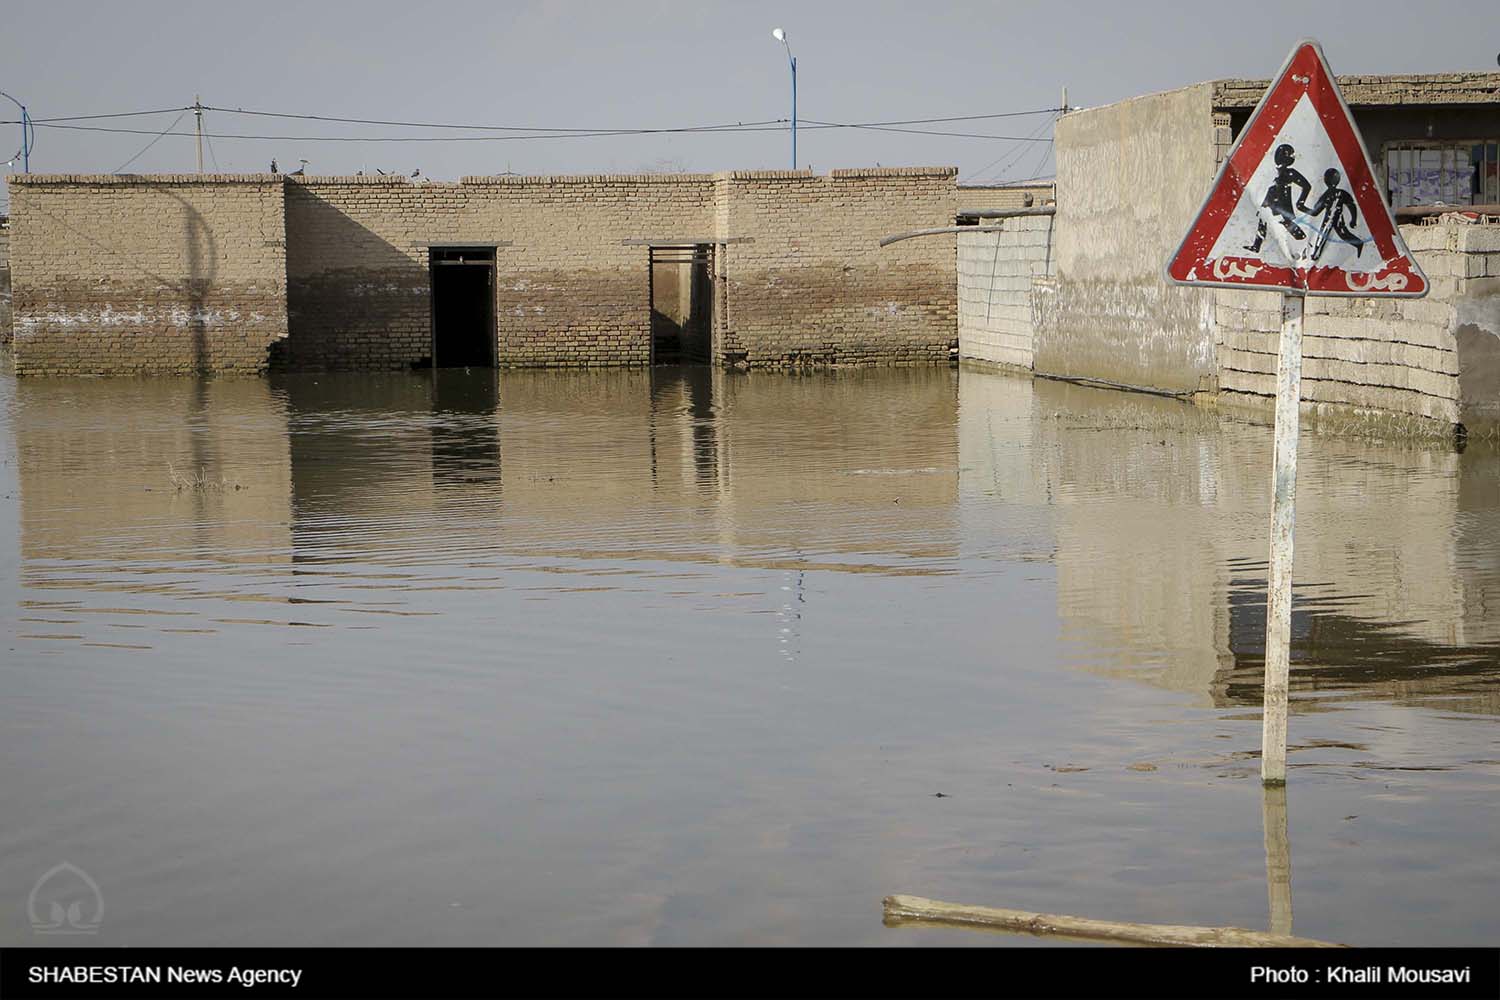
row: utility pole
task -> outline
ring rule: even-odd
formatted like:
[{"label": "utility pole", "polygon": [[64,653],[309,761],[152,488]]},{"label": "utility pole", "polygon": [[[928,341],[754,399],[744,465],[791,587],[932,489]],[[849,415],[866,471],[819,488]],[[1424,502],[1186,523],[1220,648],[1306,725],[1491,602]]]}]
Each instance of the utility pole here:
[{"label": "utility pole", "polygon": [[197,171],[200,175],[203,171],[203,146],[202,107],[199,95],[195,95],[194,109],[196,120],[196,139]]},{"label": "utility pole", "polygon": [[1065,115],[1069,109],[1066,84],[1062,88],[1062,96],[1060,112]]},{"label": "utility pole", "polygon": [[23,103],[7,93],[0,91],[0,97],[4,97],[16,104],[20,111],[21,117],[20,122],[22,129],[22,146],[20,151],[21,155],[23,172],[29,174],[29,156],[34,143],[34,130],[27,107]]}]

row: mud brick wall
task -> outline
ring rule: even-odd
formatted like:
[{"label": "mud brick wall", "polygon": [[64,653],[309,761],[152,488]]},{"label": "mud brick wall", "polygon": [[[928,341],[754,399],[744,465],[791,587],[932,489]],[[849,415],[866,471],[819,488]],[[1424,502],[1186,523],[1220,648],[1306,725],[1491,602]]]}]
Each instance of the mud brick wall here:
[{"label": "mud brick wall", "polygon": [[9,260],[9,240],[10,234],[8,218],[0,217],[0,346],[9,346],[12,338],[11,307],[11,286]]},{"label": "mud brick wall", "polygon": [[[1428,297],[1420,299],[1368,299],[1308,298],[1306,306],[1302,395],[1314,412],[1333,419],[1375,417],[1408,433],[1446,434],[1452,424],[1462,424],[1474,435],[1493,436],[1500,421],[1500,226],[1450,222],[1401,226],[1402,235],[1432,284]],[[1214,291],[1220,389],[1228,400],[1268,409],[1274,397],[1281,304],[1279,294],[1218,289]]]},{"label": "mud brick wall", "polygon": [[1000,210],[1040,206],[1056,200],[1053,183],[1038,184],[984,185],[959,185],[957,192],[957,207],[959,212],[979,210]]},{"label": "mud brick wall", "polygon": [[999,228],[998,232],[959,233],[958,260],[958,294],[960,357],[1029,369],[1033,367],[1034,333],[1038,321],[1034,314],[1034,279],[1046,279],[1055,275],[1052,241],[1054,216],[1027,216],[988,221],[983,228]]},{"label": "mud brick wall", "polygon": [[429,256],[431,247],[494,245],[497,361],[501,367],[566,367],[647,364],[651,358],[649,243],[715,244],[715,361],[756,365],[945,362],[957,338],[954,236],[913,240],[881,250],[878,239],[895,231],[951,225],[955,208],[954,169],[902,168],[839,171],[830,176],[776,172],[676,175],[473,177],[446,184],[385,177],[296,177],[279,175],[31,176],[16,187],[13,257],[26,264],[16,275],[17,370],[30,374],[257,371],[265,368],[395,370],[428,363],[432,355]]},{"label": "mud brick wall", "polygon": [[392,369],[422,363],[431,353],[429,246],[481,243],[502,244],[496,251],[496,320],[499,366],[512,367],[646,364],[650,357],[650,309],[647,247],[630,241],[688,239],[711,241],[716,231],[712,175],[472,177],[457,183],[415,183],[405,178],[370,177],[289,179],[287,185],[288,297],[292,334],[277,358],[278,367]]},{"label": "mud brick wall", "polygon": [[952,225],[956,206],[956,171],[951,168],[888,168],[865,170],[836,170],[824,177],[805,171],[750,171],[729,173],[723,186],[725,252],[727,321],[718,345],[718,360],[751,365],[831,365],[945,362],[957,339],[956,238],[950,235],[909,240],[881,249],[879,238],[904,231]]},{"label": "mud brick wall", "polygon": [[23,175],[11,177],[11,255],[15,369],[19,375],[220,372],[256,372],[265,369],[269,345],[287,335],[283,193],[281,178],[269,175]]},{"label": "mud brick wall", "polygon": [[[1371,106],[1375,107],[1448,105],[1467,106],[1500,104],[1500,72],[1461,72],[1454,73],[1386,75],[1342,75],[1337,77],[1340,90],[1350,107]],[[1251,109],[1256,106],[1270,85],[1270,81],[1262,79],[1226,79],[1213,82],[1215,107],[1226,109]]]}]

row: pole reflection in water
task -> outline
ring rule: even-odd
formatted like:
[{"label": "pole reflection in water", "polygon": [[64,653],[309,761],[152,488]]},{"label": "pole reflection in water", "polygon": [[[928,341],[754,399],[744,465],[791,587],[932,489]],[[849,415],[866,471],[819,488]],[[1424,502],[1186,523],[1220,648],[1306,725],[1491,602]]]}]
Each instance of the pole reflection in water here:
[{"label": "pole reflection in water", "polygon": [[1288,833],[1287,788],[1285,784],[1262,786],[1263,820],[1269,912],[1269,928],[1271,932],[1289,935],[1293,934],[1293,920],[1291,882],[1291,860]]}]

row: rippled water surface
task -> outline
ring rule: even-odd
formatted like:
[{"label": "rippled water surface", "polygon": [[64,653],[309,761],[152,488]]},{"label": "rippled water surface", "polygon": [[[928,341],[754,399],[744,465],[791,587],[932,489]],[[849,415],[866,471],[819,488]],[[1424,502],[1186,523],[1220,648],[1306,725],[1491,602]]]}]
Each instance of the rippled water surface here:
[{"label": "rippled water surface", "polygon": [[[1031,940],[881,926],[880,899],[890,893],[1126,920],[1267,927],[1351,943],[1494,944],[1500,923],[1500,457],[1492,450],[1445,451],[1305,435],[1300,470],[1290,784],[1284,813],[1257,781],[1270,430],[1169,401],[972,371],[919,370],[797,376],[666,369],[632,372],[288,377],[279,380],[0,380],[0,602],[5,648],[0,726],[0,944],[1008,944]],[[26,903],[40,874],[66,860],[93,876],[107,905],[97,935],[67,939],[34,935]]]}]

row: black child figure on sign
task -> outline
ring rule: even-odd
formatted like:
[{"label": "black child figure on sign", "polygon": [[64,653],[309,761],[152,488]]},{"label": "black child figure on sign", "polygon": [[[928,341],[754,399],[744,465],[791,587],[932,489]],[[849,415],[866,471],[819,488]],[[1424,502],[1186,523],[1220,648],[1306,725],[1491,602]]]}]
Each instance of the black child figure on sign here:
[{"label": "black child figure on sign", "polygon": [[[1261,207],[1268,210],[1277,217],[1283,226],[1294,239],[1303,240],[1307,235],[1296,221],[1296,212],[1307,212],[1306,198],[1311,194],[1311,184],[1301,173],[1292,167],[1295,157],[1293,146],[1284,143],[1276,148],[1274,159],[1278,169],[1274,180],[1264,196]],[[1244,248],[1253,253],[1259,253],[1267,233],[1266,219],[1262,213],[1254,242]],[[1301,190],[1294,204],[1292,196],[1293,185]]]},{"label": "black child figure on sign", "polygon": [[[1342,241],[1356,247],[1356,257],[1361,256],[1365,240],[1353,234],[1348,227],[1358,223],[1358,212],[1352,195],[1338,186],[1342,176],[1337,169],[1329,168],[1324,174],[1325,189],[1315,202],[1311,210],[1313,216],[1322,216],[1322,221],[1310,255],[1314,261],[1320,258],[1327,244],[1331,232],[1337,235]],[[1345,222],[1344,215],[1347,210],[1349,222]]]}]

